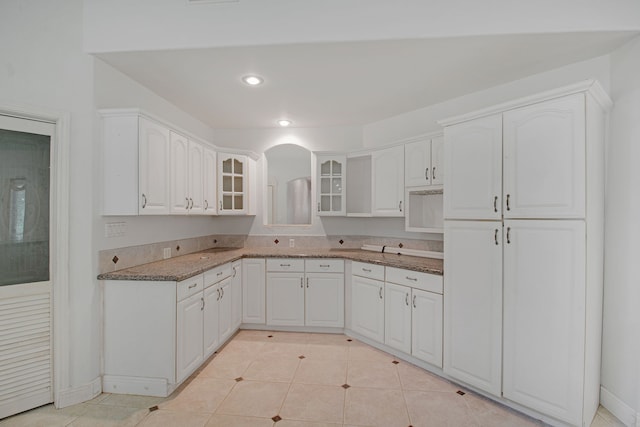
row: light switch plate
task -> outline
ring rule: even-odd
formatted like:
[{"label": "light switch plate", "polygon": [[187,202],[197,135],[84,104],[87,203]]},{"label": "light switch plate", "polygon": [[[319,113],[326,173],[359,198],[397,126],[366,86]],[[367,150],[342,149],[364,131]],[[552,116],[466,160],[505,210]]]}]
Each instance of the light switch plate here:
[{"label": "light switch plate", "polygon": [[291,248],[295,247],[295,239],[289,239],[289,247]]},{"label": "light switch plate", "polygon": [[163,258],[166,259],[170,258],[171,256],[171,248],[169,247],[163,249]]},{"label": "light switch plate", "polygon": [[125,236],[126,230],[126,222],[116,222],[112,223],[105,223],[105,238],[121,237]]}]

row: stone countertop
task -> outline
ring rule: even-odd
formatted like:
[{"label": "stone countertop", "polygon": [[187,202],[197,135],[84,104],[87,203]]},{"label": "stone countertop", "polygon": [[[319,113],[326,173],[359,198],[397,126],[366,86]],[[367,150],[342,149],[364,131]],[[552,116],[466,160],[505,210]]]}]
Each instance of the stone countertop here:
[{"label": "stone countertop", "polygon": [[440,275],[443,275],[443,260],[387,253],[381,253],[356,249],[311,249],[242,248],[238,249],[220,248],[213,248],[199,252],[137,266],[113,272],[100,274],[97,279],[102,280],[164,281],[181,281],[226,263],[243,258],[337,258],[376,264]]}]

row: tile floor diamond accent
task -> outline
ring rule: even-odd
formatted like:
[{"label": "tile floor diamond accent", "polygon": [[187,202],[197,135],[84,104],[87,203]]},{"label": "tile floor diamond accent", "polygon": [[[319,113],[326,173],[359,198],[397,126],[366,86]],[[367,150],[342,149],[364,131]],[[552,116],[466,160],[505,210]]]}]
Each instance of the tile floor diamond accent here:
[{"label": "tile floor diamond accent", "polygon": [[[315,334],[242,330],[172,394],[167,398],[104,393],[90,401],[61,409],[49,405],[0,420],[1,427],[64,426],[75,427],[118,426],[163,427],[167,426],[194,427],[271,427],[275,425],[283,427],[328,427],[379,426],[383,427],[440,426],[542,427],[544,423],[468,391],[464,391],[454,383],[342,334]],[[591,427],[625,427],[622,423],[604,408],[600,407]]]}]

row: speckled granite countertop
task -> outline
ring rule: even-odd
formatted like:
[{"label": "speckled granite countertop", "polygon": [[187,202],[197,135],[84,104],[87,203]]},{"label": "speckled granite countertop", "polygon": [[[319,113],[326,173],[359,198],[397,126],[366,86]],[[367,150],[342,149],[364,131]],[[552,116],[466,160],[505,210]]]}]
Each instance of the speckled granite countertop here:
[{"label": "speckled granite countertop", "polygon": [[226,263],[243,258],[337,258],[370,263],[441,275],[443,274],[443,260],[385,253],[386,254],[356,249],[347,250],[335,249],[286,249],[264,248],[246,248],[236,249],[215,248],[207,250],[141,265],[113,272],[98,275],[98,280],[127,280],[150,281],[181,281]]}]

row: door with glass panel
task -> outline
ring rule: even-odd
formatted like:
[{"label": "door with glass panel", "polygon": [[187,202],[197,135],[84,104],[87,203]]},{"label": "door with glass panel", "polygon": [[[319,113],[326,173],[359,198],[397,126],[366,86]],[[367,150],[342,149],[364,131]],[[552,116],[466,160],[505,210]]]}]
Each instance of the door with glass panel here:
[{"label": "door with glass panel", "polygon": [[343,216],[346,214],[345,191],[345,174],[346,156],[336,156],[318,155],[317,174],[318,174],[317,197],[317,211],[318,215],[328,216],[332,215],[339,216]]},{"label": "door with glass panel", "polygon": [[218,153],[218,214],[223,215],[238,215],[247,213],[247,175],[248,171],[247,164],[247,157],[242,155]]},{"label": "door with glass panel", "polygon": [[0,115],[0,418],[53,402],[52,365],[52,293],[50,253],[51,153],[55,128],[53,124]]}]

